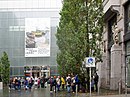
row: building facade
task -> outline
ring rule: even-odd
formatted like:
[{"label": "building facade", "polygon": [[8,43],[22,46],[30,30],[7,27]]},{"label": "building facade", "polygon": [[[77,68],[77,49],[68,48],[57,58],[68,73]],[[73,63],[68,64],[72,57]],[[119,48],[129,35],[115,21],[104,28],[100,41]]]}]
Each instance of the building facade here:
[{"label": "building facade", "polygon": [[0,0],[0,54],[1,56],[4,50],[8,55],[10,63],[10,75],[13,76],[25,76],[23,75],[30,76],[43,76],[41,75],[45,74],[48,76],[57,74],[57,66],[56,57],[58,49],[58,48],[56,44],[56,39],[55,35],[59,21],[60,16],[59,13],[61,9],[62,5],[62,1],[60,0]]},{"label": "building facade", "polygon": [[100,75],[100,85],[101,87],[105,87],[113,90],[117,90],[120,88],[125,89],[126,83],[129,88],[130,84],[130,32],[130,22],[129,24],[130,18],[130,1],[128,0],[103,0],[104,16],[104,21],[105,25],[103,33],[102,49],[103,53],[102,59],[103,57],[103,61],[102,63],[98,63],[98,72]]}]

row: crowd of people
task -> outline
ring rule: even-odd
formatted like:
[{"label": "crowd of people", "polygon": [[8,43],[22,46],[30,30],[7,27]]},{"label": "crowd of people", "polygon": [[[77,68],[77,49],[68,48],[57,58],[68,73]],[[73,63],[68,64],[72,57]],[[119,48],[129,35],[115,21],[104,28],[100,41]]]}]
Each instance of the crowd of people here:
[{"label": "crowd of people", "polygon": [[[69,94],[71,92],[75,93],[77,91],[78,93],[81,89],[82,90],[83,87],[82,86],[83,83],[85,83],[85,88],[87,84],[87,80],[82,80],[85,82],[81,82],[78,76],[79,75],[75,75],[69,74],[66,76],[52,76],[48,78],[44,77],[34,77],[36,78],[30,77],[23,78],[17,77],[19,78],[15,77],[10,78],[10,80],[9,89],[20,90],[23,88],[25,90],[32,89],[32,87],[36,89],[39,88],[46,88],[47,85],[51,86],[50,87],[50,92],[55,92],[55,93],[62,90],[66,90]],[[98,81],[99,77],[96,72],[92,77],[91,82],[91,89],[92,91],[96,91],[97,93],[98,89]]]},{"label": "crowd of people", "polygon": [[[83,81],[82,83],[78,77],[78,75],[74,75],[68,74],[69,75],[65,77],[63,76],[59,77],[61,76],[55,77],[57,76],[51,76],[49,80],[48,79],[48,84],[50,84],[50,92],[53,92],[54,90],[54,92],[62,90],[65,90],[66,89],[68,93],[73,92],[74,94],[77,90],[77,92],[82,91],[83,85],[83,83],[85,83],[85,87],[88,85],[89,86],[87,90],[90,90],[90,85],[89,87],[90,83],[89,79],[87,80],[83,80]],[[92,77],[91,80],[91,89],[94,93],[94,91],[98,92],[98,81],[99,77],[96,72]],[[89,84],[86,83],[89,82]]]},{"label": "crowd of people", "polygon": [[46,88],[45,85],[45,81],[46,83],[48,79],[44,77],[39,78],[41,77],[37,77],[33,78],[32,76],[30,77],[25,77],[27,78],[21,77],[23,78],[17,77],[11,77],[10,80],[9,85],[9,89],[19,90],[24,89],[25,90],[32,89],[32,85],[35,89],[42,87],[40,88]]}]

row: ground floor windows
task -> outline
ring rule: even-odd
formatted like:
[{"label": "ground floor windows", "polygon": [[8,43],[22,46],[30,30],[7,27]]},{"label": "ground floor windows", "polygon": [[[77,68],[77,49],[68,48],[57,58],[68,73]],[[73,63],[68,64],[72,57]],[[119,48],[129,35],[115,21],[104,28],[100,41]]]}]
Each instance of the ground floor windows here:
[{"label": "ground floor windows", "polygon": [[25,76],[29,76],[27,77],[33,76],[33,78],[38,77],[43,77],[41,76],[49,77],[50,75],[50,67],[48,66],[24,66],[24,72]]},{"label": "ground floor windows", "polygon": [[129,87],[130,85],[130,42],[127,42],[126,45],[126,82]]},{"label": "ground floor windows", "polygon": [[22,76],[20,77],[24,76],[29,77],[31,76],[36,77],[40,77],[44,76],[49,77],[52,75],[58,75],[57,70],[57,66],[50,66],[42,65],[44,66],[39,65],[41,66],[33,65],[34,66],[25,65],[27,66],[15,67],[10,67],[10,77],[17,76],[18,77]]},{"label": "ground floor windows", "polygon": [[130,56],[127,56],[126,59],[126,82],[128,87],[130,87]]}]

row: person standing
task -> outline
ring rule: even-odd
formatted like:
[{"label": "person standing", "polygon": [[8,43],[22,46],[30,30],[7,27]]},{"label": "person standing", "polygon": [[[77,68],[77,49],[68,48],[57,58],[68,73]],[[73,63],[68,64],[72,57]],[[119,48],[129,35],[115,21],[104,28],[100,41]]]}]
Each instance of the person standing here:
[{"label": "person standing", "polygon": [[76,92],[76,87],[75,76],[73,75],[71,79],[72,79],[71,83],[72,82],[71,84],[73,94],[74,93]]},{"label": "person standing", "polygon": [[43,76],[40,81],[41,87],[42,88],[46,88],[45,83],[46,81],[44,76]]},{"label": "person standing", "polygon": [[54,79],[52,75],[49,80],[50,88],[50,92],[53,92],[53,85]]},{"label": "person standing", "polygon": [[57,84],[56,79],[58,77],[54,76],[53,87],[54,85],[54,91],[56,94],[56,88]]},{"label": "person standing", "polygon": [[95,89],[96,87],[96,92],[98,92],[98,85],[99,77],[97,73],[95,73],[94,77]]},{"label": "person standing", "polygon": [[93,76],[91,79],[91,91],[94,92],[94,83],[95,85],[94,81]]},{"label": "person standing", "polygon": [[71,78],[69,73],[66,79],[67,85],[67,92],[70,93],[71,89]]},{"label": "person standing", "polygon": [[65,82],[64,76],[62,76],[61,79],[62,90],[64,90]]},{"label": "person standing", "polygon": [[26,77],[25,80],[24,84],[25,88],[23,89],[27,90],[28,88],[28,79]]},{"label": "person standing", "polygon": [[59,75],[56,79],[57,85],[57,91],[60,91],[61,81],[60,77]]},{"label": "person standing", "polygon": [[78,73],[75,77],[75,85],[76,83],[78,90],[77,88],[78,93],[80,89],[80,84],[78,76]]}]

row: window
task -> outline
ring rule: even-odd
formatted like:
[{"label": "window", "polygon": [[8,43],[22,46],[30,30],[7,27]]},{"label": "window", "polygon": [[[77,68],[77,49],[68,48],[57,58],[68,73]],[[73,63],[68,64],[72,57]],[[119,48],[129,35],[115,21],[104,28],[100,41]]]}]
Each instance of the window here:
[{"label": "window", "polygon": [[113,38],[113,34],[112,29],[117,23],[116,24],[117,19],[117,15],[115,14],[108,22],[108,48],[111,49],[111,47],[114,43]]},{"label": "window", "polygon": [[125,11],[125,32],[128,33],[130,32],[130,4],[128,4],[127,6],[126,4]]}]

